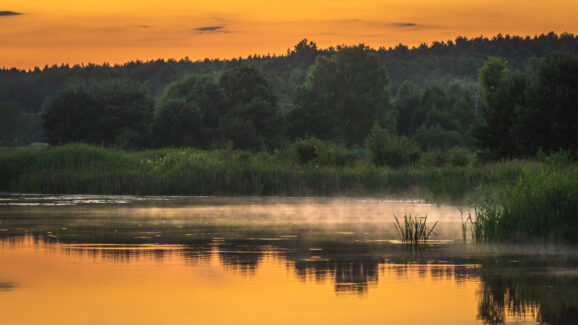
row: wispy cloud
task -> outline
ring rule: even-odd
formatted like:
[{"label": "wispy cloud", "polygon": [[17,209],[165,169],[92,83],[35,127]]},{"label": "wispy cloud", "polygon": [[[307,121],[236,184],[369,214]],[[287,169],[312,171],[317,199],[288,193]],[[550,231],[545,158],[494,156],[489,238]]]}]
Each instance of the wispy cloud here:
[{"label": "wispy cloud", "polygon": [[193,29],[200,32],[207,32],[220,31],[224,29],[224,26],[202,26],[204,27],[200,27]]},{"label": "wispy cloud", "polygon": [[0,17],[11,16],[21,15],[23,14],[19,12],[9,11],[0,11]]},{"label": "wispy cloud", "polygon": [[419,26],[418,24],[409,22],[399,22],[397,23],[390,24],[392,25],[390,26],[402,28],[415,27]]},{"label": "wispy cloud", "polygon": [[193,29],[195,32],[200,34],[203,33],[229,33],[232,31],[225,29],[225,26],[201,26],[203,27],[198,27]]},{"label": "wispy cloud", "polygon": [[0,282],[0,291],[8,291],[14,289],[16,285],[14,283],[10,282]]}]

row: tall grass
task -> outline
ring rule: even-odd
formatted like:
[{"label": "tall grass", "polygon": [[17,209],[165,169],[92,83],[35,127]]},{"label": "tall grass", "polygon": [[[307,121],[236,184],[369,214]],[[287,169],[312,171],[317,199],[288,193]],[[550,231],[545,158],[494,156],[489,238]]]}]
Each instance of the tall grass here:
[{"label": "tall grass", "polygon": [[469,216],[468,225],[473,240],[500,241],[533,241],[537,240],[561,242],[578,242],[578,169],[573,166],[569,169],[547,168],[536,171],[525,171],[516,184],[507,188],[501,201],[484,202],[477,207],[474,216]]},{"label": "tall grass", "polygon": [[430,236],[433,232],[438,223],[437,220],[430,228],[427,224],[427,216],[421,217],[414,216],[406,214],[404,217],[403,223],[400,222],[398,217],[394,215],[394,224],[395,228],[399,235],[402,242],[405,243],[415,244],[427,242]]},{"label": "tall grass", "polygon": [[377,167],[353,153],[334,146],[328,146],[317,152],[314,158],[304,161],[291,150],[255,153],[227,149],[210,151],[187,149],[168,149],[128,152],[99,148],[86,145],[67,145],[62,146],[31,150],[24,149],[0,153],[0,191],[20,193],[127,194],[154,195],[391,195],[406,197],[420,197],[428,199],[459,202],[475,197],[491,188],[493,192],[498,192],[518,179],[524,168],[537,169],[541,163],[521,161],[512,161],[483,166],[449,167],[432,167],[418,166],[393,169],[386,167]]}]

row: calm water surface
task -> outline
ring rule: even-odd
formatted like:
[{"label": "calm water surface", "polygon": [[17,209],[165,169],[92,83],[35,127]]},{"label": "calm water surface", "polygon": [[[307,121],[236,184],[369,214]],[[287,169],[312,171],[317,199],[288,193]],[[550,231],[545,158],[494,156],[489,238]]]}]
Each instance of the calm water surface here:
[{"label": "calm water surface", "polygon": [[[229,198],[50,196],[0,196],[0,325],[43,324],[392,324],[578,324],[578,255],[576,248],[540,244],[511,246],[464,243],[459,229],[460,213],[457,207],[425,204],[420,202],[341,198]],[[433,242],[415,249],[399,243],[392,223],[392,216],[405,214],[428,215],[428,220],[440,222]]]}]

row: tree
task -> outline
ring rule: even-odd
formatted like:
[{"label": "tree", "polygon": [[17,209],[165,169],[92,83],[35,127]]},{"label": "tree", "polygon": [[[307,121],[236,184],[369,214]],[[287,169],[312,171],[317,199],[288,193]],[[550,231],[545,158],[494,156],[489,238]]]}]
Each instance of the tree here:
[{"label": "tree", "polygon": [[52,145],[63,144],[73,142],[84,142],[91,143],[95,141],[96,124],[95,122],[98,116],[95,99],[89,91],[84,87],[76,87],[78,88],[65,89],[52,98],[48,99],[43,111],[43,126],[45,130],[45,138],[48,143]]},{"label": "tree", "polygon": [[[377,121],[384,126],[392,126],[392,121],[388,119],[392,113],[390,109],[389,83],[385,70],[380,64],[377,56],[371,53],[367,47],[363,45],[351,47],[342,47],[332,58],[318,57],[315,64],[310,73],[305,84],[297,88],[295,92],[295,109],[289,116],[291,124],[295,120],[297,127],[291,131],[293,137],[315,136],[324,139],[330,139],[344,143],[349,146],[362,144],[373,124]],[[308,119],[310,123],[302,123]]]},{"label": "tree", "polygon": [[406,80],[401,85],[393,102],[393,106],[397,116],[397,121],[396,125],[398,133],[405,135],[409,135],[414,134],[417,129],[420,125],[415,125],[414,115],[416,111],[420,109],[420,95],[418,87],[412,81]]},{"label": "tree", "polygon": [[93,143],[108,146],[120,146],[126,149],[141,148],[147,144],[149,130],[154,109],[154,101],[143,87],[133,82],[126,80],[112,80],[93,85],[92,93],[97,110]]},{"label": "tree", "polygon": [[28,121],[24,113],[22,106],[13,102],[0,102],[0,146],[11,146],[24,144],[28,142],[28,134],[29,129],[28,125]]},{"label": "tree", "polygon": [[403,136],[399,136],[393,132],[381,128],[376,122],[370,131],[365,143],[367,148],[371,154],[371,158],[373,163],[378,166],[386,165],[395,168],[414,163],[419,159],[420,152],[417,144],[413,141]]},{"label": "tree", "polygon": [[[284,140],[285,126],[285,121],[278,107],[277,99],[269,83],[258,69],[252,66],[243,65],[225,71],[219,79],[219,83],[226,97],[228,118],[220,124],[224,127],[222,134],[226,139],[233,140],[235,147],[256,150],[261,149],[261,143],[270,149],[280,146]],[[253,136],[253,129],[255,134],[260,140],[245,141],[240,139],[238,135],[243,134]],[[249,128],[240,133],[236,131],[234,137],[231,131],[239,127]]]},{"label": "tree", "polygon": [[513,133],[520,151],[526,155],[535,155],[540,149],[547,153],[557,151],[561,149],[578,150],[578,58],[568,53],[552,53],[544,58],[539,68],[535,80],[529,87],[526,105],[516,107],[516,116],[513,127]]},{"label": "tree", "polygon": [[64,90],[54,97],[48,100],[43,113],[43,124],[46,131],[45,138],[51,144],[60,144],[74,142],[82,142],[107,146],[119,146],[125,148],[140,148],[147,144],[148,131],[153,111],[153,101],[145,90],[138,85],[128,81],[110,81],[102,83],[97,83],[90,89],[79,87]]},{"label": "tree", "polygon": [[207,144],[206,128],[203,122],[203,113],[196,102],[188,102],[181,98],[173,98],[171,97],[159,102],[156,108],[152,125],[153,142],[156,146],[169,147],[205,147]]},{"label": "tree", "polygon": [[498,58],[489,58],[480,70],[480,75],[479,80],[481,88],[482,110],[482,121],[473,132],[477,142],[477,146],[488,154],[490,158],[495,159],[519,156],[518,151],[514,140],[511,136],[511,131],[516,107],[524,105],[527,82],[526,77],[521,74],[510,75],[505,60]]},{"label": "tree", "polygon": [[153,118],[152,130],[155,146],[189,146],[203,148],[209,148],[219,136],[218,130],[222,116],[226,113],[227,106],[225,96],[222,89],[211,77],[204,75],[190,75],[168,85],[158,101]]}]

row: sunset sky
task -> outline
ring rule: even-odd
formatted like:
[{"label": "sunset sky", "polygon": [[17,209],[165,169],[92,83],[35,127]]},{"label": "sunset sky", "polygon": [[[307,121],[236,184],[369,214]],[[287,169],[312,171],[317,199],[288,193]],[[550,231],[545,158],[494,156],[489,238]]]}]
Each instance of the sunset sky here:
[{"label": "sunset sky", "polygon": [[578,33],[578,0],[486,0],[482,1],[430,0],[294,0],[290,1],[230,0],[197,1],[191,0],[52,0],[3,0],[0,4],[0,67],[28,68],[61,63],[120,63],[137,59],[145,60],[160,58],[228,58],[255,54],[282,54],[305,37],[314,41],[322,48],[333,45],[365,43],[373,47],[392,46],[401,43],[412,45],[439,40],[453,39],[457,36],[493,36],[498,33],[524,35],[534,35],[550,31]]}]

